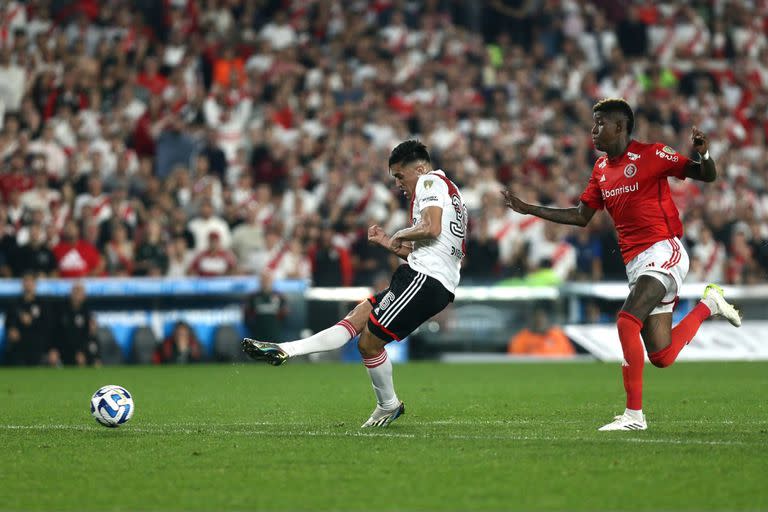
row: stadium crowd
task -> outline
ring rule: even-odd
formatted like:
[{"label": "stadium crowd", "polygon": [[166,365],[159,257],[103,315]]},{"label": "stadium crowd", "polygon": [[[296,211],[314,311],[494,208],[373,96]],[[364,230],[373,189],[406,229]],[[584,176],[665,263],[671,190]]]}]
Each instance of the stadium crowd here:
[{"label": "stadium crowd", "polygon": [[682,216],[692,257],[691,279],[730,283],[768,281],[768,4],[750,1],[634,2],[626,0],[471,1],[319,0],[31,0],[0,2],[0,195],[0,270],[3,275],[114,276],[209,276],[269,271],[277,278],[311,278],[316,285],[369,285],[397,261],[365,241],[368,225],[380,224],[390,233],[408,223],[408,203],[394,188],[386,167],[388,153],[397,142],[416,135],[429,145],[435,161],[461,188],[472,220],[464,274],[467,281],[492,281],[547,271],[557,279],[623,279],[624,271],[608,215],[598,214],[587,229],[573,229],[518,215],[503,207],[499,191],[508,186],[528,201],[565,206],[575,205],[597,156],[589,138],[592,105],[601,97],[625,97],[636,110],[636,138],[688,149],[691,124],[709,133],[721,177],[713,185],[670,180]]}]

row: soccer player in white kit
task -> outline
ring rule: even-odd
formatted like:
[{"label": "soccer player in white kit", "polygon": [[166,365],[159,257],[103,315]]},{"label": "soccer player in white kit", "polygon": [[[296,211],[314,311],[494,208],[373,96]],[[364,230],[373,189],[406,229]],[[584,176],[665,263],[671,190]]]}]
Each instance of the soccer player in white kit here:
[{"label": "soccer player in white kit", "polygon": [[393,149],[389,159],[389,170],[397,185],[410,200],[411,226],[388,236],[381,227],[374,225],[368,231],[368,241],[381,245],[408,262],[395,270],[388,288],[360,303],[342,320],[333,326],[308,338],[279,344],[245,338],[242,343],[243,349],[250,357],[278,366],[294,356],[337,349],[359,334],[358,347],[370,377],[377,400],[376,408],[362,427],[385,427],[405,412],[404,404],[397,396],[393,385],[392,366],[385,350],[385,344],[403,339],[424,322],[443,310],[454,298],[454,293],[460,279],[460,268],[465,249],[467,211],[458,188],[439,170],[433,170],[426,146],[417,140],[406,140]]}]

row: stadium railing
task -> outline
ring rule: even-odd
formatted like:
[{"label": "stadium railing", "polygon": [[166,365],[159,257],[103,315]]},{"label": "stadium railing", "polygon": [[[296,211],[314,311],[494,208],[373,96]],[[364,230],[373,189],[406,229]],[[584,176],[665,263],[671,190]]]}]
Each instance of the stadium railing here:
[{"label": "stadium railing", "polygon": [[[628,290],[625,282],[572,282],[556,286],[459,286],[455,301],[442,313],[422,326],[411,338],[409,346],[411,357],[438,357],[447,353],[503,354],[511,336],[528,325],[534,308],[542,307],[549,313],[551,322],[562,326],[581,351],[603,360],[620,359],[612,317],[625,298]],[[148,325],[160,340],[168,334],[177,320],[185,320],[190,323],[210,354],[216,329],[223,325],[234,327],[242,334],[247,334],[242,321],[242,305],[247,295],[259,289],[259,278],[247,276],[218,278],[104,278],[82,279],[91,308],[95,311],[100,325],[109,327],[127,360],[131,352],[132,335],[136,328]],[[697,345],[710,347],[696,357],[701,359],[714,358],[756,359],[768,357],[755,341],[768,330],[768,313],[764,306],[768,297],[768,284],[746,286],[725,286],[726,295],[742,309],[747,319],[741,330],[728,330],[722,322],[708,322],[698,339],[708,340]],[[287,280],[275,282],[275,290],[288,297],[290,312],[284,326],[284,339],[294,339],[308,329],[316,331],[343,317],[353,305],[369,296],[373,290],[365,287],[311,288],[308,282]],[[42,279],[38,281],[38,296],[52,300],[63,300],[76,280]],[[676,322],[693,306],[704,288],[704,284],[692,283],[682,286],[680,307],[675,312]],[[0,305],[4,309],[21,294],[21,280],[4,278],[0,283]],[[587,322],[586,305],[591,302],[598,304],[603,312],[599,319]],[[0,322],[0,337],[4,338],[4,325]]]}]

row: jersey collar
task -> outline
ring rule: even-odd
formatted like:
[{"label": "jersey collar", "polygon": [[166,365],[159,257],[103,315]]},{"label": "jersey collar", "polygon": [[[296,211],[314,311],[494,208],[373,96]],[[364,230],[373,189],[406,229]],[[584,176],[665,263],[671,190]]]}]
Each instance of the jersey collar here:
[{"label": "jersey collar", "polygon": [[621,161],[626,158],[628,152],[633,152],[637,153],[637,151],[633,151],[638,141],[631,139],[627,147],[624,152],[619,156],[615,158],[611,158],[606,154],[605,156],[608,164],[615,164]]}]

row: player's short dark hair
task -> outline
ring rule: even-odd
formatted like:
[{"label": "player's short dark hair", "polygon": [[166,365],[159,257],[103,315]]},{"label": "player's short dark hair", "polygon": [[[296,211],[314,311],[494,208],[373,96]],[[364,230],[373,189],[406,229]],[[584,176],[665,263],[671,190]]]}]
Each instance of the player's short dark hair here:
[{"label": "player's short dark hair", "polygon": [[611,114],[616,113],[623,114],[626,118],[627,133],[631,134],[634,127],[634,113],[627,101],[622,98],[609,98],[598,101],[593,107],[593,113],[600,112]]},{"label": "player's short dark hair", "polygon": [[417,161],[423,161],[430,163],[431,161],[429,153],[425,145],[417,139],[410,139],[399,144],[393,149],[389,158],[389,167],[398,164],[405,165]]}]

